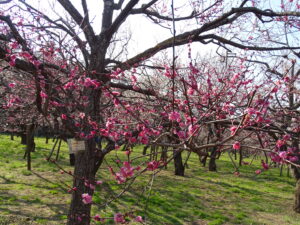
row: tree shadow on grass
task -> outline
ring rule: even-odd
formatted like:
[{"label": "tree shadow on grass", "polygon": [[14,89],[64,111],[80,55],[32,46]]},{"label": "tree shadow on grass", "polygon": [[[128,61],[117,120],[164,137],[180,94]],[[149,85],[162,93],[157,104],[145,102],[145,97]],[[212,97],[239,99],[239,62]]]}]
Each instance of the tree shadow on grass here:
[{"label": "tree shadow on grass", "polygon": [[20,196],[9,193],[0,193],[1,195],[0,214],[5,215],[15,216],[19,216],[25,218],[30,218],[30,220],[37,220],[58,221],[62,221],[62,215],[65,215],[67,212],[65,204],[59,203],[47,204],[37,198],[27,199],[22,199]]}]

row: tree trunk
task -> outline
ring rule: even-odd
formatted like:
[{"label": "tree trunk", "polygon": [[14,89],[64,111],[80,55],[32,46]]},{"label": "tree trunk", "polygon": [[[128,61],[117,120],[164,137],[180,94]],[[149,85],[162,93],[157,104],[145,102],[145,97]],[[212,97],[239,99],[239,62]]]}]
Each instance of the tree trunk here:
[{"label": "tree trunk", "polygon": [[243,152],[241,147],[239,151],[239,157],[240,155],[239,160],[239,166],[242,166],[243,158]]},{"label": "tree trunk", "polygon": [[216,160],[216,158],[215,157],[211,157],[209,161],[209,169],[208,167],[209,171],[217,171]]},{"label": "tree trunk", "polygon": [[98,162],[98,166],[102,163],[103,157],[101,159],[97,158],[96,148],[96,143],[92,139],[85,142],[85,150],[80,152],[76,153],[75,162],[74,176],[73,181],[73,186],[78,189],[72,193],[72,198],[68,216],[68,220],[67,225],[90,225],[90,220],[91,204],[84,204],[82,200],[82,194],[87,193],[92,196],[94,192],[88,185],[85,185],[86,182],[93,184],[95,184],[96,165],[96,161]]},{"label": "tree trunk", "polygon": [[216,159],[217,155],[217,148],[213,148],[210,156],[209,165],[208,167],[209,171],[217,171]]},{"label": "tree trunk", "polygon": [[145,145],[147,146],[144,146],[143,151],[143,155],[146,155],[147,151],[147,150],[149,147],[149,145]]},{"label": "tree trunk", "polygon": [[166,164],[168,157],[168,153],[167,155],[168,147],[163,146],[162,149],[161,155],[161,159],[160,159],[165,165],[164,166],[166,170],[167,168],[167,162]]},{"label": "tree trunk", "polygon": [[27,169],[30,170],[31,170],[31,153],[35,147],[34,140],[34,124],[31,124],[26,126],[26,144],[27,144],[26,148],[27,164]]},{"label": "tree trunk", "polygon": [[20,134],[21,140],[21,144],[26,145],[26,133],[25,132]]},{"label": "tree trunk", "polygon": [[184,176],[184,172],[185,170],[182,160],[182,152],[174,150],[173,152],[174,156],[174,161],[175,171],[175,175],[182,176]]},{"label": "tree trunk", "polygon": [[203,167],[207,166],[206,165],[208,155],[200,157],[202,156],[200,154],[199,156],[199,160]]},{"label": "tree trunk", "polygon": [[294,210],[295,212],[300,213],[300,179],[298,179],[296,184],[295,195]]},{"label": "tree trunk", "polygon": [[11,133],[10,137],[10,141],[11,139],[13,142],[14,138],[14,133]]}]

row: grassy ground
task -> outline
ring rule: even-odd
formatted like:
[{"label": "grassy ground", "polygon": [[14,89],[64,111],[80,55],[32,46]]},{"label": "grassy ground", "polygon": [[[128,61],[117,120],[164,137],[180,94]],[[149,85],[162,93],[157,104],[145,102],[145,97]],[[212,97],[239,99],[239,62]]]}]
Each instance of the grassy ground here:
[{"label": "grassy ground", "polygon": [[[127,212],[132,211],[146,218],[147,224],[159,225],[201,224],[215,225],[220,224],[268,224],[276,225],[293,224],[300,224],[300,215],[293,213],[292,208],[294,187],[295,183],[293,179],[285,176],[279,177],[279,169],[275,168],[256,176],[254,171],[259,168],[259,158],[254,166],[242,166],[240,176],[233,175],[234,170],[226,156],[217,161],[219,172],[208,172],[206,168],[201,167],[196,156],[192,155],[185,177],[173,176],[173,165],[169,165],[167,170],[162,171],[153,178],[153,174],[149,172],[138,178],[129,191],[104,208],[103,204],[110,200],[110,196],[119,194],[126,185],[117,185],[115,180],[111,178],[107,169],[108,165],[115,165],[114,161],[116,156],[123,160],[127,157],[123,152],[115,151],[104,163],[97,176],[104,181],[103,185],[97,189],[97,193],[93,199],[95,203],[92,210],[94,215],[95,213],[109,217],[115,212]],[[23,158],[24,146],[20,145],[20,139],[16,138],[12,142],[8,136],[1,135],[0,140],[0,225],[9,224],[23,225],[30,224],[65,224],[70,195],[67,191],[71,185],[71,177],[65,174],[61,174],[59,169],[54,165],[44,160],[54,144],[51,140],[47,146],[44,139],[40,138],[36,139],[37,148],[33,156],[32,172],[26,170],[26,162]],[[58,163],[68,171],[74,169],[68,165],[68,154],[67,145],[63,143]],[[141,148],[136,148],[132,156],[139,156]],[[112,220],[108,220],[103,224],[113,224]]]}]

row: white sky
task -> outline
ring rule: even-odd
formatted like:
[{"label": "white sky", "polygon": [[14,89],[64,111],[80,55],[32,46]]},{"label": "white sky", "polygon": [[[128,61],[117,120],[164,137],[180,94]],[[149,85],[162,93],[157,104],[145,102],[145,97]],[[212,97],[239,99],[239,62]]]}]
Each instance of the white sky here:
[{"label": "white sky", "polygon": [[[155,24],[143,15],[133,15],[129,16],[125,23],[121,27],[120,32],[124,32],[131,33],[131,40],[128,47],[129,58],[149,48],[154,46],[158,43],[168,38],[172,37],[171,31],[156,24]],[[51,9],[53,7],[57,15],[64,17],[64,11],[60,5],[56,0],[27,0],[26,2],[32,5],[51,17],[55,16]],[[87,0],[88,7],[93,27],[96,33],[100,32],[102,14],[103,4],[103,0]],[[182,32],[184,28],[184,30],[189,30],[193,28],[182,24],[180,25],[177,21],[176,26],[177,34]],[[190,1],[184,0],[174,0],[175,7],[181,8]],[[81,0],[71,0],[74,5],[80,12],[83,15]],[[186,7],[185,9],[186,11],[181,10],[175,11],[175,15],[188,15],[191,13],[191,9]],[[171,0],[163,0],[164,3],[168,11],[171,9]],[[202,45],[201,50],[202,52],[211,50],[212,46]],[[150,1],[148,0],[142,0],[139,5]],[[124,5],[128,2],[125,0]],[[171,22],[168,24],[171,26]]]}]

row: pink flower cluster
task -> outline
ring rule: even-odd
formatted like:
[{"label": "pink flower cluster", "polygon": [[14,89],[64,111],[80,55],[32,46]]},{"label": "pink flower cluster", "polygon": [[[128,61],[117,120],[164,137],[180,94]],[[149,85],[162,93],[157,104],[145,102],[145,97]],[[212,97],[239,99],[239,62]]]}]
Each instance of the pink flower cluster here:
[{"label": "pink flower cluster", "polygon": [[233,149],[235,150],[239,150],[241,146],[240,147],[240,142],[236,141],[233,145]]},{"label": "pink flower cluster", "polygon": [[89,204],[92,203],[92,196],[87,193],[85,193],[81,195],[83,203],[85,204]]},{"label": "pink flower cluster", "polygon": [[139,171],[140,169],[140,167],[139,166],[135,167],[132,167],[130,163],[131,162],[126,161],[122,163],[124,164],[123,165],[120,169],[120,171],[115,173],[111,167],[109,168],[111,173],[114,175],[116,180],[117,180],[118,184],[122,184],[122,183],[126,182],[126,180],[134,175],[134,171]]},{"label": "pink flower cluster", "polygon": [[152,162],[148,162],[147,169],[147,170],[152,171],[156,170],[158,168],[160,164],[160,162],[158,161],[150,161]]}]

